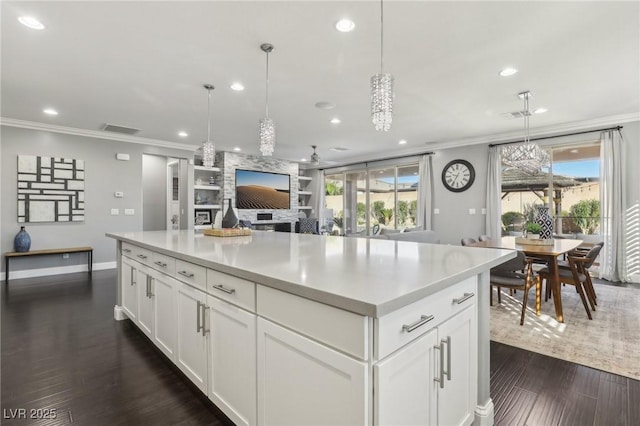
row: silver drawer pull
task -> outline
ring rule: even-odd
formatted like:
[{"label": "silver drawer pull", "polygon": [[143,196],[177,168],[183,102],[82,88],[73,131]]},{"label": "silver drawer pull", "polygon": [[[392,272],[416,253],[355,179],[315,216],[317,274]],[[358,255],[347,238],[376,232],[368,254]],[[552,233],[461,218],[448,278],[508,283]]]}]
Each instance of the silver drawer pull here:
[{"label": "silver drawer pull", "polygon": [[444,348],[442,347],[442,343],[444,343],[444,339],[440,345],[435,345],[434,348],[435,350],[439,350],[439,376],[434,378],[434,381],[438,383],[440,388],[444,388],[444,382],[445,384],[444,375],[445,375],[444,368]]},{"label": "silver drawer pull", "polygon": [[453,303],[460,304],[473,297],[474,297],[474,293],[464,293],[463,296],[464,297],[453,299]]},{"label": "silver drawer pull", "polygon": [[136,284],[136,270],[135,268],[131,268],[131,283],[130,285],[132,286]]},{"label": "silver drawer pull", "polygon": [[411,332],[418,328],[434,319],[434,315],[425,316],[427,315],[422,315],[420,319],[421,320],[419,320],[412,324],[406,325],[406,324],[402,326],[402,330],[407,332]]},{"label": "silver drawer pull", "polygon": [[167,263],[162,262],[160,261],[156,261],[155,264],[160,267],[166,268],[167,267]]},{"label": "silver drawer pull", "polygon": [[143,260],[148,258],[148,256],[142,254],[138,254],[137,257],[141,259],[143,259]]},{"label": "silver drawer pull", "polygon": [[131,253],[131,249],[125,248],[121,250],[126,253]]},{"label": "silver drawer pull", "polygon": [[177,273],[187,278],[192,278],[194,277],[194,273],[189,272],[185,271],[178,271]]},{"label": "silver drawer pull", "polygon": [[222,285],[214,285],[213,288],[221,291],[228,294],[233,294],[235,293],[235,289],[230,289],[226,288]]}]

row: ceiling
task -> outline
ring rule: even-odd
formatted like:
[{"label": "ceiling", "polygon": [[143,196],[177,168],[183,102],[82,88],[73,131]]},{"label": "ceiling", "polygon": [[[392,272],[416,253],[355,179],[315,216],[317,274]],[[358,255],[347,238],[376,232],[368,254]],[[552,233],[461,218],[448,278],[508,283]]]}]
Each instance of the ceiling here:
[{"label": "ceiling", "polygon": [[[380,10],[378,1],[198,2],[1,2],[2,70],[1,114],[4,123],[35,122],[99,132],[106,123],[140,129],[137,137],[197,146],[207,137],[207,93],[202,84],[216,85],[212,95],[212,137],[221,151],[239,148],[245,153],[258,155],[258,122],[265,114],[265,55],[258,46],[269,41],[276,47],[270,55],[269,113],[278,128],[275,157],[297,161],[310,155],[315,144],[323,165],[355,159],[370,159],[425,151],[433,148],[516,138],[523,133],[523,119],[506,119],[503,114],[524,109],[518,92],[532,91],[531,108],[546,107],[549,112],[531,117],[532,134],[549,132],[572,123],[620,122],[640,115],[640,2],[475,2],[385,1],[384,6],[384,70],[395,76],[394,121],[390,132],[376,132],[370,120],[369,78],[380,70]],[[47,27],[41,31],[32,30],[17,22],[21,15],[34,15]],[[352,33],[336,32],[334,23],[347,16],[357,25]],[[321,100],[336,103],[334,110],[320,110],[313,105]],[[520,71],[511,77],[500,77],[498,72],[509,65]],[[235,80],[244,83],[245,91],[233,92],[229,87]],[[53,107],[60,113],[53,117],[42,114],[44,108]],[[339,125],[328,122],[334,116],[343,120]],[[181,130],[190,133],[185,139],[176,134]],[[348,149],[342,152],[329,150],[335,146]]]}]

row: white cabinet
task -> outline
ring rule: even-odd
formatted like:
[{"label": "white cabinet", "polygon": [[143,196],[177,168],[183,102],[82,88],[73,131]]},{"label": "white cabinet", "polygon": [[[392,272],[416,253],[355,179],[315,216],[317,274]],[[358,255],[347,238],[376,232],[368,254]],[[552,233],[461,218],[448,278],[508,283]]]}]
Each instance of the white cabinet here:
[{"label": "white cabinet", "polygon": [[177,288],[177,318],[178,338],[176,364],[189,379],[203,392],[207,395],[207,375],[208,371],[207,362],[207,345],[208,341],[207,334],[209,329],[206,323],[206,307],[207,297],[205,293],[180,282]]},{"label": "white cabinet", "polygon": [[128,318],[135,322],[137,321],[138,305],[138,299],[137,294],[138,290],[137,285],[137,262],[134,262],[123,255],[121,266],[121,289],[122,307]]},{"label": "white cabinet", "polygon": [[210,316],[210,331],[209,360],[210,364],[209,389],[209,398],[237,425],[256,425],[256,315],[216,298],[209,296],[207,300]]},{"label": "white cabinet", "polygon": [[368,364],[350,357],[262,318],[258,318],[258,425],[279,425],[283,424],[296,425],[363,425],[369,423],[368,397],[369,385]]},{"label": "white cabinet", "polygon": [[140,329],[151,339],[152,339],[154,315],[153,302],[153,288],[151,269],[138,263],[136,285],[138,289],[137,297],[138,299],[138,319],[137,323]]},{"label": "white cabinet", "polygon": [[375,386],[375,416],[377,425],[470,425],[474,419],[474,410],[476,403],[476,361],[475,306],[472,305],[392,354],[374,366]]},{"label": "white cabinet", "polygon": [[194,173],[193,179],[194,183],[193,188],[194,228],[199,229],[210,228],[217,212],[221,207],[219,193],[221,189],[220,182],[221,177],[219,175],[220,169],[216,167],[208,168],[197,165],[193,167]]},{"label": "white cabinet", "polygon": [[153,307],[153,317],[152,340],[161,351],[170,359],[174,361],[176,357],[177,337],[177,311],[176,306],[177,288],[180,283],[171,277],[153,271],[151,280]]}]

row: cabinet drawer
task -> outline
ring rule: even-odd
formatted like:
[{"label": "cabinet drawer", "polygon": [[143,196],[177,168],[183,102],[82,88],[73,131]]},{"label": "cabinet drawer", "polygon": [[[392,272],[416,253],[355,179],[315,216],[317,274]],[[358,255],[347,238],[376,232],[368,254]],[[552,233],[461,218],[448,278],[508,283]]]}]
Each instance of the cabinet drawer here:
[{"label": "cabinet drawer", "polygon": [[127,256],[137,261],[150,266],[152,265],[152,251],[142,248],[138,246],[126,243],[122,243],[122,253]]},{"label": "cabinet drawer", "polygon": [[475,303],[477,289],[475,276],[474,276],[440,291],[434,294],[388,314],[375,320],[375,347],[377,359],[381,360],[396,350],[419,337],[448,318],[461,311],[465,308]]},{"label": "cabinet drawer", "polygon": [[342,351],[363,360],[368,360],[368,325],[367,317],[307,299],[268,287],[261,285],[257,285],[257,311],[259,315],[285,326]]},{"label": "cabinet drawer", "polygon": [[209,269],[207,271],[207,293],[253,312],[256,312],[255,291],[255,283],[230,275]]},{"label": "cabinet drawer", "polygon": [[175,272],[174,276],[179,280],[204,291],[206,291],[206,268],[184,261],[175,258]]},{"label": "cabinet drawer", "polygon": [[154,252],[152,254],[152,267],[155,269],[165,273],[169,275],[175,275],[176,265],[176,259],[172,257],[158,253]]}]

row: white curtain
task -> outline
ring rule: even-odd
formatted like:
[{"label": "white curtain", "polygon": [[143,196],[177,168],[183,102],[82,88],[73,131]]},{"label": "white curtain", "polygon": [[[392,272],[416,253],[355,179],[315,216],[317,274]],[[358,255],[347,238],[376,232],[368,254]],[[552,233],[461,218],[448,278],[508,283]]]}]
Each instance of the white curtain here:
[{"label": "white curtain", "polygon": [[324,176],[324,172],[320,170],[307,170],[306,175],[312,178],[312,182],[310,184],[312,195],[310,198],[310,202],[312,210],[310,217],[318,218],[321,225],[322,223],[322,216],[325,209],[325,195]]},{"label": "white curtain", "polygon": [[425,153],[420,160],[419,167],[419,188],[417,208],[417,226],[422,229],[428,230],[432,230],[432,204],[433,188],[432,165],[432,160],[431,155]]},{"label": "white curtain", "polygon": [[625,256],[625,214],[627,206],[626,199],[626,192],[624,150],[624,143],[620,130],[609,130],[601,134],[600,161],[601,159],[600,186],[601,214],[601,231],[604,243],[600,256],[600,277],[608,280],[628,282],[630,278],[626,267]]},{"label": "white curtain", "polygon": [[502,236],[501,211],[501,196],[502,192],[501,187],[501,148],[498,146],[489,147],[487,175],[486,208],[486,219],[485,233],[492,238],[498,238]]}]

